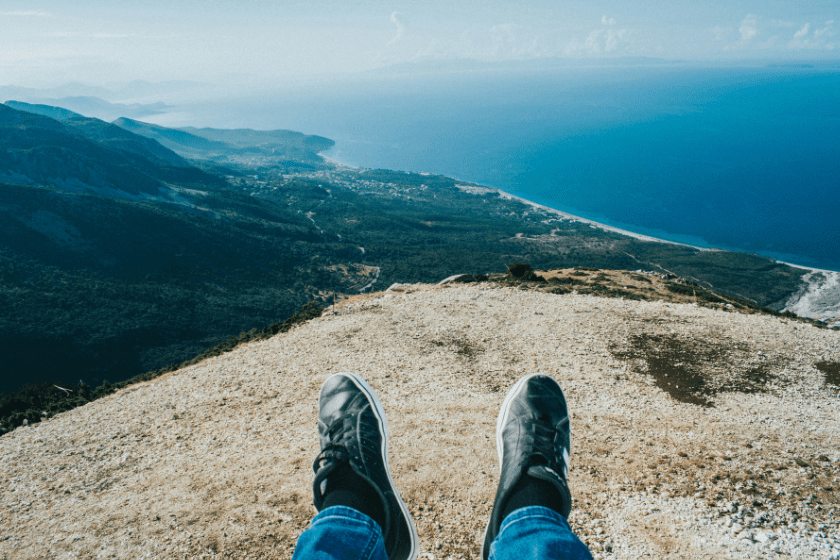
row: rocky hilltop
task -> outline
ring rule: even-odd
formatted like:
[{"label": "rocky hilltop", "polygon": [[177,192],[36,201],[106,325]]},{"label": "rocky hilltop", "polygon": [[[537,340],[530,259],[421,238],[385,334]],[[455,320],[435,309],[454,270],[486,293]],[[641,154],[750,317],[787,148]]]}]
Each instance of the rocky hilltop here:
[{"label": "rocky hilltop", "polygon": [[553,375],[566,391],[572,413],[571,524],[598,558],[839,558],[840,422],[837,412],[840,371],[840,333],[786,318],[706,308],[698,305],[550,293],[487,284],[399,285],[386,292],[354,297],[300,327],[119,392],[0,438],[0,555],[5,558],[290,558],[296,539],[311,519],[311,462],[317,453],[316,402],[319,385],[332,373],[352,370],[364,376],[379,393],[388,414],[391,432],[390,459],[396,481],[418,524],[422,558],[476,558],[498,477],[494,432],[497,411],[508,388],[522,375],[537,370]]}]

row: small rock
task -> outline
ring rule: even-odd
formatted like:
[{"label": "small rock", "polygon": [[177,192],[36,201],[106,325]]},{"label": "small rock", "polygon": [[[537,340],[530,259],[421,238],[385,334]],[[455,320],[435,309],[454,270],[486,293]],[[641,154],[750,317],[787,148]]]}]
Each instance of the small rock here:
[{"label": "small rock", "polygon": [[776,535],[775,534],[763,531],[759,531],[754,537],[755,541],[763,544],[775,539]]},{"label": "small rock", "polygon": [[745,530],[740,533],[739,538],[746,540],[751,541],[754,539],[754,531],[750,530]]}]

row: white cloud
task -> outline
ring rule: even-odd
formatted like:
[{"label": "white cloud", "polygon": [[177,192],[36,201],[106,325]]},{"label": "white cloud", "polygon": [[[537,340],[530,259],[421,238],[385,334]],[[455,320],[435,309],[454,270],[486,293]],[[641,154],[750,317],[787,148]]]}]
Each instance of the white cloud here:
[{"label": "white cloud", "polygon": [[624,40],[628,33],[627,29],[611,29],[596,29],[590,32],[585,40],[572,39],[567,45],[564,50],[564,54],[568,56],[581,55],[596,55],[616,52],[621,50]]},{"label": "white cloud", "polygon": [[605,40],[605,44],[604,48],[605,52],[614,52],[619,47],[619,42],[623,39],[626,34],[626,29],[616,31],[611,29],[607,31],[607,35]]},{"label": "white cloud", "polygon": [[822,28],[815,29],[812,33],[810,23],[805,23],[793,36],[791,40],[788,44],[789,48],[802,49],[817,49],[832,50],[840,48],[840,42],[831,40],[837,34],[834,29],[834,20],[828,20]]},{"label": "white cloud", "polygon": [[601,21],[603,25],[614,25],[617,23],[616,22],[615,18],[609,18],[605,15],[603,15]]},{"label": "white cloud", "polygon": [[389,41],[389,45],[393,44],[401,39],[404,35],[405,31],[405,27],[403,23],[398,19],[398,12],[394,11],[390,16],[390,20],[396,27],[396,33],[394,37]]},{"label": "white cloud", "polygon": [[755,37],[759,35],[758,24],[758,16],[749,13],[742,21],[738,29],[740,37],[736,42],[726,46],[723,50],[738,50],[747,48],[752,42]]},{"label": "white cloud", "polygon": [[757,16],[751,14],[746,16],[739,27],[739,31],[741,35],[740,41],[745,43],[750,41],[758,34],[757,25]]},{"label": "white cloud", "polygon": [[830,36],[834,34],[833,33],[832,27],[834,23],[834,20],[829,20],[823,29],[815,30],[814,33],[815,38],[818,38],[824,35]]},{"label": "white cloud", "polygon": [[586,40],[584,44],[584,49],[594,54],[598,54],[601,50],[600,43],[600,36],[604,33],[600,30],[593,30],[589,35]]}]

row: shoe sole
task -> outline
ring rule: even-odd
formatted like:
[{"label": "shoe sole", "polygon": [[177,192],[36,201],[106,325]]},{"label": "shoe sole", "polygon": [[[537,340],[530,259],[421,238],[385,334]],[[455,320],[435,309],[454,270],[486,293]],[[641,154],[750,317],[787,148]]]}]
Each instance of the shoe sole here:
[{"label": "shoe sole", "polygon": [[[549,378],[557,384],[556,380],[547,375],[537,372],[525,376],[519,379],[511,388],[508,392],[503,402],[497,419],[496,430],[496,443],[499,460],[499,472],[501,473],[504,458],[503,456],[504,450],[502,434],[504,425],[507,423],[509,411],[513,402],[522,390],[529,379],[540,376]],[[487,555],[484,554],[484,545],[489,527],[490,523],[488,520],[482,539],[482,546],[481,555],[483,559],[489,556],[489,550]],[[565,400],[565,395],[557,383],[564,400]]]},{"label": "shoe sole", "polygon": [[411,543],[411,550],[406,560],[416,560],[419,552],[419,538],[416,527],[404,501],[398,491],[392,477],[388,459],[388,433],[387,420],[384,409],[375,392],[365,380],[353,372],[341,372],[329,377],[342,376],[348,378],[355,384],[357,388],[365,394],[373,406],[373,411],[378,421],[383,444],[381,450],[388,479],[409,528]]}]

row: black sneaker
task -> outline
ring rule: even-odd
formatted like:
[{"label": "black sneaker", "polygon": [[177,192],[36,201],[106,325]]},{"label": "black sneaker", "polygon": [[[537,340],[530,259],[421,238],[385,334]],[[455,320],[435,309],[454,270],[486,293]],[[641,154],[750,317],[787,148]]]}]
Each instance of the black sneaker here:
[{"label": "black sneaker", "polygon": [[537,373],[522,377],[509,391],[502,405],[497,422],[496,434],[500,465],[500,480],[482,548],[482,558],[487,560],[491,544],[498,534],[502,522],[503,513],[517,483],[527,476],[550,483],[558,490],[561,500],[556,511],[567,518],[571,508],[571,497],[566,481],[568,473],[570,448],[570,425],[565,397],[558,383],[549,376]]},{"label": "black sneaker", "polygon": [[418,534],[405,504],[396,489],[389,469],[387,451],[387,424],[383,407],[371,387],[358,375],[351,373],[340,373],[327,378],[321,389],[319,399],[319,434],[321,451],[313,466],[316,474],[313,486],[314,504],[319,512],[322,508],[330,472],[348,463],[354,473],[371,485],[381,501],[384,522],[382,528],[386,551],[390,560],[414,560],[418,553]]}]

